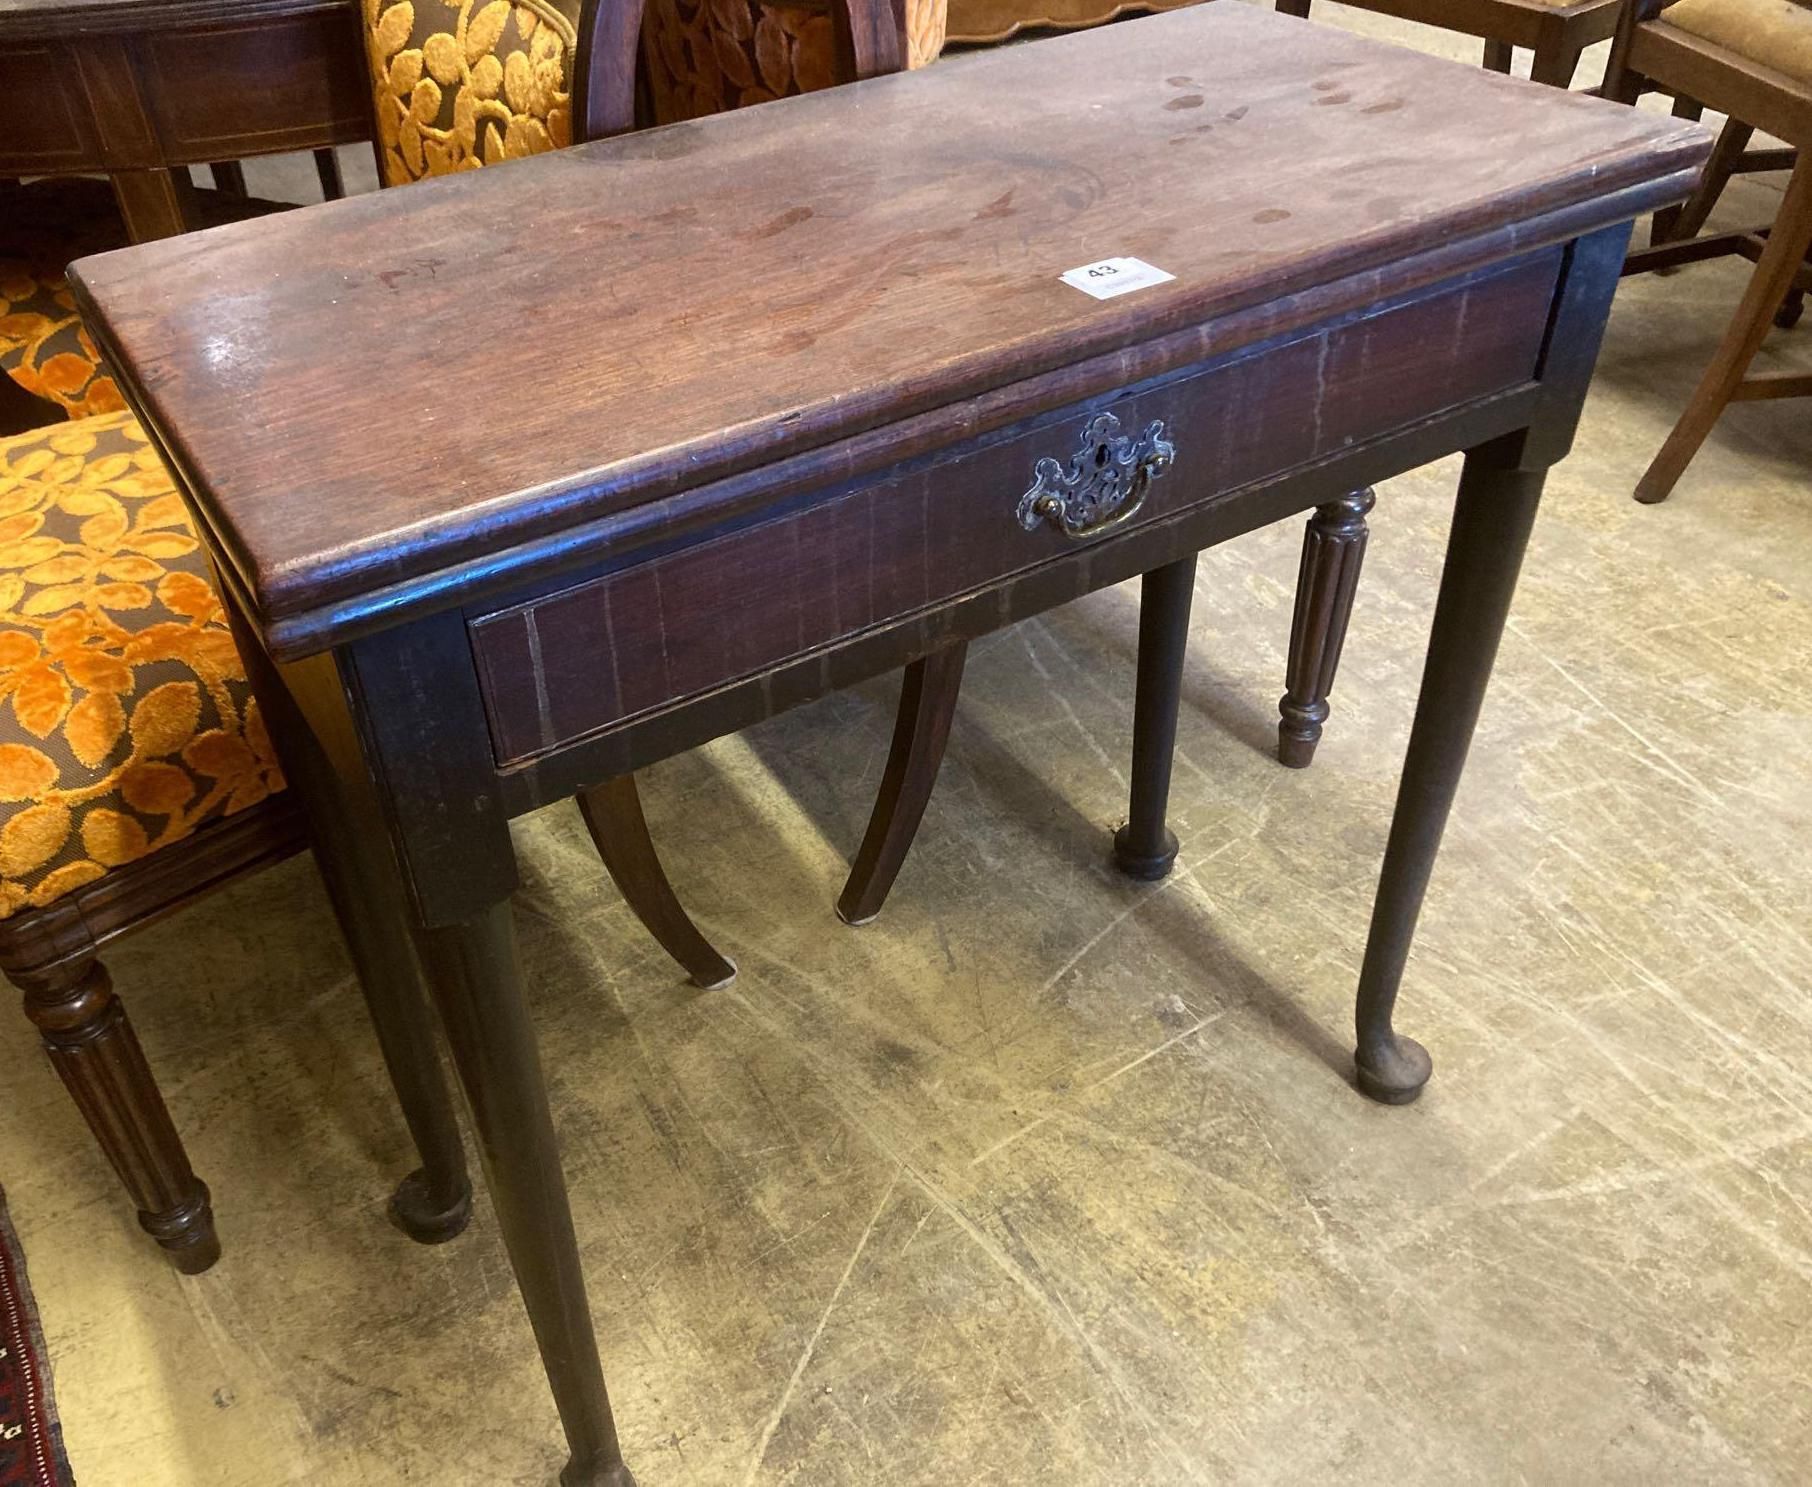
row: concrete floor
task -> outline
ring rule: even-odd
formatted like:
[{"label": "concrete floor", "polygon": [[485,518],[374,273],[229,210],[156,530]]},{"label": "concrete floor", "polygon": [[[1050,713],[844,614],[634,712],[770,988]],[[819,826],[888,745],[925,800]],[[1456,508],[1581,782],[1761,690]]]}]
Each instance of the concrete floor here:
[{"label": "concrete floor", "polygon": [[[635,929],[565,807],[522,821],[519,926],[624,1446],[643,1485],[1801,1482],[1812,1468],[1812,894],[1812,431],[1799,404],[1738,407],[1664,508],[1627,498],[1734,306],[1744,270],[1728,262],[1625,287],[1577,453],[1556,473],[1405,988],[1401,1023],[1434,1051],[1437,1075],[1419,1106],[1381,1110],[1349,1087],[1350,1002],[1439,566],[1454,462],[1384,487],[1332,724],[1314,769],[1287,773],[1268,758],[1300,534],[1294,523],[1218,549],[1202,561],[1174,808],[1184,855],[1166,884],[1133,886],[1104,861],[1125,794],[1137,593],[1108,591],[977,646],[939,793],[887,914],[854,932],[829,912],[885,757],[894,684],[863,687],[651,771],[644,793],[679,888],[743,972],[728,991],[693,992]],[[0,1153],[49,1339],[71,1457],[84,1487],[549,1483],[564,1452],[489,1211],[454,1245],[418,1250],[382,1220],[389,1183],[413,1164],[312,865],[294,861],[122,945],[111,965],[219,1212],[227,1258],[199,1280],[175,1276],[149,1244],[22,1021],[0,1046]],[[1747,182],[1737,214],[1765,215],[1771,182]],[[1769,362],[1802,356],[1806,329],[1770,343]]]}]

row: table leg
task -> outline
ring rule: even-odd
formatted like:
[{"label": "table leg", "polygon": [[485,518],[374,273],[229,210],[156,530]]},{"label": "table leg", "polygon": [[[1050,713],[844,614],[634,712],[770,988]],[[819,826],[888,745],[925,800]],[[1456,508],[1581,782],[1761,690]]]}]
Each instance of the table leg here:
[{"label": "table leg", "polygon": [[1121,872],[1141,880],[1158,880],[1169,874],[1180,844],[1165,823],[1196,565],[1193,554],[1145,574],[1142,583],[1129,819],[1114,835],[1114,859]]},{"label": "table leg", "polygon": [[505,899],[458,924],[419,930],[440,1012],[474,1118],[487,1183],[572,1454],[561,1476],[562,1487],[635,1487],[622,1459],[593,1330],[573,1224],[533,1031],[524,1004],[509,903]]},{"label": "table leg", "polygon": [[188,205],[193,192],[185,170],[179,180],[176,172],[159,168],[115,171],[110,178],[131,242],[138,243],[182,234],[192,226]]},{"label": "table leg", "polygon": [[394,1224],[420,1244],[449,1241],[465,1230],[471,1215],[471,1192],[463,1145],[434,1037],[432,1017],[395,882],[395,869],[384,856],[366,849],[338,812],[322,812],[310,822],[316,857],[355,966],[384,1062],[423,1166],[401,1180],[388,1207]]},{"label": "table leg", "polygon": [[1330,710],[1329,701],[1351,615],[1368,538],[1367,515],[1375,503],[1375,494],[1367,487],[1316,508],[1305,530],[1287,667],[1286,692],[1279,704],[1278,760],[1288,768],[1305,768],[1311,763]]},{"label": "table leg", "polygon": [[1357,994],[1357,1084],[1364,1093],[1387,1104],[1414,1100],[1431,1074],[1431,1059],[1422,1045],[1393,1031],[1392,1015],[1423,898],[1483,700],[1545,478],[1545,468],[1525,469],[1519,466],[1520,437],[1469,451],[1459,488],[1421,688],[1379,884]]}]

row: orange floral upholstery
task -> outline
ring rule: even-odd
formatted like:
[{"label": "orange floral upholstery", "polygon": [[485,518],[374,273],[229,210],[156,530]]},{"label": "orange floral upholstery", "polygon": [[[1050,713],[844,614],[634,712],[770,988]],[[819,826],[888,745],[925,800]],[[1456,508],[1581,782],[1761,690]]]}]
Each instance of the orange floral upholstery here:
[{"label": "orange floral upholstery", "polygon": [[97,416],[0,440],[0,917],[46,905],[122,866],[192,834],[201,825],[260,802],[284,786],[195,536],[170,478],[136,422],[124,413]]},{"label": "orange floral upholstery", "polygon": [[127,237],[110,188],[104,180],[45,180],[0,188],[0,368],[23,389],[73,418],[123,409],[123,401],[82,324],[63,276],[63,267],[75,257],[124,245]]},{"label": "orange floral upholstery", "polygon": [[[801,0],[797,3],[772,3],[768,0],[646,0],[641,47],[657,123],[669,123],[829,86],[834,82],[834,41],[830,5],[840,0]],[[916,68],[935,60],[943,48],[947,0],[907,0],[907,65]]]},{"label": "orange floral upholstery", "polygon": [[536,0],[362,0],[385,185],[394,185],[563,147],[571,142],[570,77],[577,9]]},{"label": "orange floral upholstery", "polygon": [[62,409],[72,419],[124,409],[123,399],[83,325],[62,273],[19,259],[0,259],[0,369],[24,390]]}]

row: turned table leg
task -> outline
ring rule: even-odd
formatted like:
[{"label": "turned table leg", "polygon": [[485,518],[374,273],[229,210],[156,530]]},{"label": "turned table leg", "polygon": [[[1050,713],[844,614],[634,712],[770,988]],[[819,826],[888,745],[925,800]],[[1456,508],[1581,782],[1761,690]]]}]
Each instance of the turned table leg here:
[{"label": "turned table leg", "polygon": [[633,1487],[633,1479],[622,1459],[593,1330],[581,1263],[536,1044],[524,1004],[509,903],[505,900],[456,925],[419,930],[446,1032],[475,1122],[486,1181],[572,1453],[561,1475],[562,1487]]},{"label": "turned table leg", "polygon": [[48,1055],[112,1166],[138,1206],[141,1226],[168,1252],[178,1271],[194,1275],[210,1268],[221,1255],[207,1188],[194,1174],[133,1029],[100,961],[85,958],[23,980],[26,1012],[39,1030]]},{"label": "turned table leg", "polygon": [[1460,484],[1418,703],[1382,869],[1357,994],[1356,1080],[1362,1092],[1385,1103],[1408,1103],[1418,1095],[1431,1074],[1431,1058],[1420,1044],[1393,1031],[1393,1010],[1422,902],[1482,703],[1542,490],[1546,468],[1524,469],[1517,464],[1518,440],[1512,439],[1469,452]]},{"label": "turned table leg", "polygon": [[1368,538],[1367,515],[1376,503],[1373,491],[1364,488],[1316,508],[1305,530],[1291,635],[1285,693],[1279,704],[1278,758],[1286,767],[1303,768],[1310,764],[1330,710],[1328,702],[1346,636]]},{"label": "turned table leg", "polygon": [[967,644],[957,641],[906,666],[890,753],[868,826],[835,910],[852,927],[867,923],[878,916],[919,827],[943,759],[959,693],[967,651]]},{"label": "turned table leg", "polygon": [[1169,874],[1178,850],[1178,841],[1165,825],[1197,557],[1193,554],[1145,574],[1142,583],[1129,818],[1114,836],[1114,859],[1121,872],[1140,880],[1157,880]]}]

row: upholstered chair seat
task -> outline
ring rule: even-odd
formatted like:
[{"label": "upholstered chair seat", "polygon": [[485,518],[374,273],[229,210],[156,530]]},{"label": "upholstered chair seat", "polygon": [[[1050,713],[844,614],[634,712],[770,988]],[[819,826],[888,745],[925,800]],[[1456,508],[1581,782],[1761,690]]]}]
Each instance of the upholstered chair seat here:
[{"label": "upholstered chair seat", "polygon": [[119,867],[187,838],[203,825],[258,803],[284,787],[199,545],[166,470],[131,415],[113,412],[0,440],[0,918],[51,904]]},{"label": "upholstered chair seat", "polygon": [[1745,59],[1802,82],[1812,82],[1812,0],[1682,0],[1660,13],[1662,22],[1717,45]]},{"label": "upholstered chair seat", "polygon": [[71,418],[120,410],[124,404],[83,326],[63,276],[62,266],[76,257],[124,245],[128,239],[110,187],[104,180],[43,180],[0,188],[0,369],[23,390]]}]

